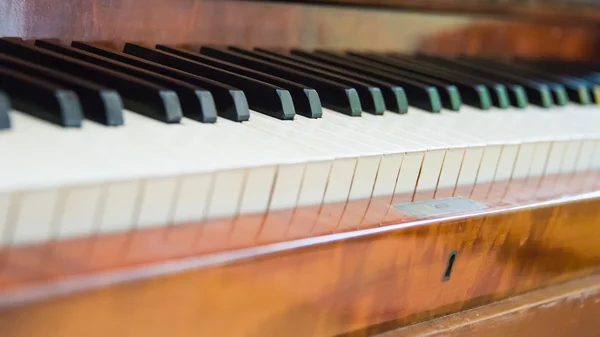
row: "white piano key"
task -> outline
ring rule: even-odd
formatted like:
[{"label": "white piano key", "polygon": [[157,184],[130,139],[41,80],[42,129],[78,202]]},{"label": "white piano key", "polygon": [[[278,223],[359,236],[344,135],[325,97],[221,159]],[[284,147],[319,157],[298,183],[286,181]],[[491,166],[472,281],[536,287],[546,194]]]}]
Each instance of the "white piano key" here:
[{"label": "white piano key", "polygon": [[446,153],[444,157],[438,184],[437,185],[437,189],[448,188],[452,188],[456,186],[466,150],[463,148],[458,148],[454,149],[449,149]]},{"label": "white piano key", "polygon": [[349,199],[353,200],[371,197],[382,156],[371,156],[367,157],[363,157],[359,158],[357,163],[352,186],[350,190]]},{"label": "white piano key", "polygon": [[140,185],[139,181],[128,181],[126,182],[117,182],[106,185],[102,195],[103,200],[99,211],[100,215],[99,226],[96,233],[103,234],[132,230],[135,222],[139,205],[141,194]]},{"label": "white piano key", "polygon": [[527,177],[532,163],[536,149],[536,143],[522,143],[519,147],[516,159],[512,170],[513,172],[511,178],[514,179],[522,179]]},{"label": "white piano key", "polygon": [[564,156],[567,149],[568,141],[562,140],[557,141],[553,142],[549,155],[546,171],[546,175],[554,175],[560,173]]},{"label": "white piano key", "polygon": [[416,189],[416,193],[427,191],[434,191],[437,187],[439,179],[440,174],[446,153],[446,151],[442,150],[431,150],[426,152],[424,158],[418,180]]},{"label": "white piano key", "polygon": [[12,226],[9,240],[12,245],[22,245],[46,242],[52,240],[52,233],[56,220],[56,214],[57,210],[60,206],[61,196],[57,190],[42,190],[38,191],[29,191],[22,194],[19,200],[17,217],[14,224],[8,224]]},{"label": "white piano key", "polygon": [[[430,157],[424,163],[418,191],[434,186],[446,186],[506,180],[521,177],[557,173],[568,174],[590,168],[600,168],[600,154],[597,107],[569,105],[550,109],[491,109],[485,112],[466,106],[458,113],[444,111],[439,114],[430,114],[413,108],[406,116],[387,112],[382,116],[366,114],[362,117],[349,117],[326,109],[322,119],[313,120],[300,116],[293,121],[280,121],[254,112],[250,122],[240,123],[219,119],[218,123],[210,125],[184,119],[180,125],[167,125],[125,110],[126,126],[111,129],[88,121],[81,130],[66,130],[15,111],[12,132],[0,134],[0,153],[3,159],[3,178],[0,182],[0,195],[18,195],[43,190],[59,195],[65,200],[46,198],[56,204],[49,235],[63,238],[95,231],[103,232],[126,231],[135,228],[138,214],[143,225],[177,223],[201,220],[210,213],[210,217],[293,207],[345,200],[349,198],[413,192],[425,151],[446,151],[444,165],[435,176],[436,163]],[[145,204],[150,200],[140,189],[138,180],[182,179],[178,191],[161,195],[164,200],[170,199],[170,206],[154,209]],[[233,190],[214,195],[210,193],[215,175],[247,169],[248,175],[242,183],[234,178]],[[97,199],[99,219],[97,229],[88,217],[84,222],[75,220],[91,212],[93,199]],[[89,186],[99,186],[99,191],[82,192],[81,201],[57,190],[76,191]],[[358,162],[381,157],[377,171],[359,169]],[[10,225],[2,214],[0,208],[0,227]],[[192,178],[189,189],[184,180]],[[228,199],[225,203],[213,203],[217,200]],[[461,148],[465,154],[459,164]],[[16,218],[24,221],[21,212]]]},{"label": "white piano key", "polygon": [[304,174],[297,205],[298,207],[316,205],[321,203],[325,194],[327,183],[332,167],[333,161],[324,161],[322,162],[318,162],[312,163],[306,167]]},{"label": "white piano key", "polygon": [[211,189],[212,180],[215,175],[206,173],[204,174],[190,175],[181,177],[181,184],[176,198],[177,200],[173,216],[173,224],[183,224],[201,221],[205,219],[206,206],[208,203],[209,194]]},{"label": "white piano key", "polygon": [[273,166],[263,167],[253,168],[248,171],[241,199],[239,214],[265,213],[268,210],[269,202],[276,174],[277,167]]},{"label": "white piano key", "polygon": [[343,158],[345,159],[340,159],[333,162],[331,171],[332,173],[329,177],[323,202],[328,203],[342,202],[348,199],[352,183],[358,160],[357,158]]},{"label": "white piano key", "polygon": [[306,164],[302,165],[285,165],[279,166],[273,187],[273,190],[270,202],[268,206],[269,210],[279,210],[292,208],[296,206],[297,204],[303,180]]},{"label": "white piano key", "polygon": [[[422,144],[431,149],[430,145],[426,144],[434,142],[449,147],[463,147],[476,144],[483,141],[479,137],[449,128],[447,115],[442,113],[438,114],[433,114],[414,108],[404,115],[400,115],[391,113],[384,115],[384,127],[395,130],[398,134],[402,129],[401,134]],[[370,118],[377,118],[376,115]]]},{"label": "white piano key", "polygon": [[4,194],[0,194],[0,247],[4,246],[7,242],[9,233],[8,232],[9,211],[11,206],[11,195],[6,193]]},{"label": "white piano key", "polygon": [[545,141],[543,142],[539,142],[535,144],[535,150],[533,155],[530,159],[531,161],[527,175],[527,176],[532,177],[540,177],[545,174],[547,166],[552,145],[552,142]]},{"label": "white piano key", "polygon": [[592,156],[593,157],[597,140],[595,139],[584,139],[577,162],[575,166],[575,171],[580,172],[587,171],[590,166]]},{"label": "white piano key", "polygon": [[516,167],[516,161],[518,156],[520,152],[521,144],[507,144],[502,147],[502,152],[499,159],[495,172],[494,181],[497,182],[507,181],[513,178]]},{"label": "white piano key", "polygon": [[[352,162],[344,160],[344,158],[355,158],[363,153],[365,146],[358,142],[351,143],[340,135],[329,135],[325,137],[320,133],[311,132],[315,125],[308,122],[309,120],[301,116],[297,116],[297,120],[282,123],[266,116],[258,115],[246,124],[251,127],[271,134],[290,139],[293,147],[307,152],[308,159],[303,170],[300,190],[278,188],[277,184],[284,182],[279,178],[275,187],[276,195],[274,199],[283,198],[285,204],[287,200],[296,200],[299,206],[306,206],[320,204],[326,194],[327,180],[329,176],[341,174],[355,168]],[[278,200],[272,200],[273,209],[280,209]],[[337,184],[336,188],[350,188],[350,180],[345,187]],[[332,167],[333,160],[341,162]],[[288,196],[281,196],[287,191]]]},{"label": "white piano key", "polygon": [[94,234],[96,229],[99,212],[99,207],[103,192],[103,188],[97,184],[92,186],[85,186],[65,189],[65,199],[60,216],[60,220],[55,238],[60,239],[89,236]]},{"label": "white piano key", "polygon": [[[493,146],[489,146],[484,149],[483,154],[477,174],[476,179],[477,184],[485,183],[493,182],[497,172],[499,168],[500,159],[504,151],[505,146],[499,145],[495,145]],[[509,167],[512,169],[512,166]]]},{"label": "white piano key", "polygon": [[137,216],[136,225],[137,228],[144,228],[160,226],[171,223],[172,219],[172,213],[175,206],[174,199],[177,193],[178,177],[160,178],[147,180],[142,182],[142,186],[140,200],[139,212]]},{"label": "white piano key", "polygon": [[600,169],[600,139],[596,140],[596,141],[594,153],[592,157],[592,160],[590,164],[591,169]]},{"label": "white piano key", "polygon": [[[352,118],[345,116],[337,116],[335,121],[340,120],[347,125],[351,125],[354,121],[353,129],[358,130],[365,134],[365,130],[369,130],[373,132],[372,136],[381,138],[385,135],[386,142],[394,145],[399,149],[422,149],[427,146],[432,150],[439,149],[440,153],[444,152],[446,147],[456,146],[458,144],[465,144],[461,140],[451,139],[434,140],[426,137],[414,137],[410,135],[411,141],[401,137],[409,133],[401,129],[402,123],[400,123],[394,117],[399,115],[390,113],[379,116],[365,115],[365,117],[360,119]],[[436,186],[440,170],[439,170],[431,176],[424,176],[422,184],[426,181],[431,185]],[[412,143],[413,138],[417,138],[418,144]],[[369,121],[366,124],[364,120]],[[427,163],[428,167],[431,163]],[[327,118],[331,115],[326,115]]]},{"label": "white piano key", "polygon": [[[15,132],[1,136],[8,141],[0,140],[0,151],[6,160],[5,171],[8,177],[0,181],[0,191],[10,191],[16,189],[30,189],[126,180],[145,179],[186,174],[210,172],[220,170],[280,164],[297,160],[294,155],[279,148],[266,150],[261,147],[256,147],[247,135],[238,136],[239,127],[232,123],[203,124],[185,119],[178,125],[168,125],[125,110],[126,126],[111,128],[86,121],[81,129],[64,129],[15,111],[14,126]],[[51,140],[41,149],[39,143],[40,139]],[[211,158],[210,161],[196,159],[200,157]],[[277,156],[272,155],[274,151],[279,151]]]},{"label": "white piano key", "polygon": [[[266,201],[264,193],[262,198],[265,202],[259,201],[265,207],[260,209],[255,208],[252,212],[260,212],[295,207],[299,199],[300,191],[307,169],[312,172],[313,165],[320,166],[323,161],[334,158],[335,153],[350,156],[346,149],[335,144],[323,143],[323,141],[302,133],[302,130],[298,130],[266,116],[257,115],[252,121],[242,123],[250,133],[257,136],[257,140],[251,140],[252,145],[264,147],[265,151],[269,151],[274,147],[278,147],[282,150],[295,156],[297,164],[283,165],[270,173],[271,177],[267,179],[269,183],[271,195],[267,196]],[[249,188],[247,198],[254,198],[255,188]],[[252,183],[254,177],[249,177],[247,182]],[[311,172],[309,181],[313,179]],[[245,213],[244,209],[239,210]],[[318,202],[313,198],[313,202]]]},{"label": "white piano key", "polygon": [[398,153],[402,151],[406,151],[423,150],[429,147],[444,147],[443,142],[433,140],[403,131],[400,124],[396,125],[392,116],[397,115],[392,113],[376,116],[365,114],[361,118],[353,117],[330,111],[324,109],[323,119],[329,122],[330,125],[335,125],[335,127],[342,128],[354,135],[353,137],[382,146],[383,146],[387,153]]},{"label": "white piano key", "polygon": [[460,171],[457,183],[457,186],[467,186],[475,184],[481,164],[485,147],[470,147],[465,150],[462,166],[460,167]]},{"label": "white piano key", "polygon": [[395,185],[399,175],[404,155],[403,153],[397,154],[385,155],[382,157],[373,192],[373,197],[386,196],[390,196],[394,194]]},{"label": "white piano key", "polygon": [[254,114],[251,121],[243,123],[251,127],[273,135],[274,139],[287,139],[294,144],[294,148],[299,148],[309,152],[311,158],[315,161],[332,160],[337,157],[355,157],[359,155],[364,155],[367,147],[358,141],[350,139],[338,134],[329,134],[323,135],[322,133],[314,132],[315,127],[321,120],[313,120],[297,115],[295,120],[282,122],[260,114]]},{"label": "white piano key", "polygon": [[247,169],[239,169],[235,170],[215,172],[215,179],[213,188],[209,197],[207,215],[207,219],[217,218],[231,216],[238,214],[239,210],[239,206],[243,189],[247,174]]},{"label": "white piano key", "polygon": [[[427,147],[432,151],[438,148],[442,157],[446,147],[454,147],[467,144],[462,140],[455,136],[451,137],[440,137],[436,140],[427,137],[415,136],[409,130],[403,129],[403,124],[406,120],[396,119],[399,115],[390,113],[382,116],[377,116],[365,115],[364,119],[368,120],[368,125],[355,125],[354,128],[358,130],[370,130],[372,126],[374,135],[388,135],[385,140],[395,145],[400,149],[405,148],[414,148],[415,146],[408,140],[402,138],[402,136],[410,137],[413,140],[417,139],[419,148]],[[424,175],[421,185],[425,187],[428,183],[434,189],[437,184],[441,166],[436,170],[430,171],[431,175]],[[426,167],[432,166],[431,160],[427,162]],[[456,181],[457,176],[449,179]],[[357,120],[349,118],[350,121]]]},{"label": "white piano key", "polygon": [[358,155],[366,156],[371,155],[380,155],[386,153],[392,153],[397,149],[387,139],[375,138],[360,130],[351,127],[357,118],[359,121],[363,119],[339,114],[330,110],[324,109],[322,118],[318,119],[310,119],[300,116],[297,118],[297,122],[305,125],[313,130],[317,128],[323,137],[329,139],[341,138],[341,141]]},{"label": "white piano key", "polygon": [[412,194],[415,190],[419,176],[420,171],[424,160],[425,153],[421,152],[412,152],[410,153],[406,153],[404,156],[397,181],[394,194],[397,195],[403,194],[410,193]]},{"label": "white piano key", "polygon": [[580,156],[581,151],[583,142],[580,138],[576,140],[572,140],[568,142],[566,151],[563,157],[562,165],[560,171],[561,173],[566,174],[570,173],[574,171],[577,163],[577,161]]}]

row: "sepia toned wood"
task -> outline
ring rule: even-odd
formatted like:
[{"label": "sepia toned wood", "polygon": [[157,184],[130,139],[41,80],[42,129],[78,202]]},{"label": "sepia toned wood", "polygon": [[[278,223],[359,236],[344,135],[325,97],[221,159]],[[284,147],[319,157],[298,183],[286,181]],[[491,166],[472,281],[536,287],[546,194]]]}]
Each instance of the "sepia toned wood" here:
[{"label": "sepia toned wood", "polygon": [[[11,248],[0,251],[0,336],[205,336],[328,336],[350,333],[360,336],[375,334],[406,325],[600,272],[598,171],[574,176],[556,176],[408,195],[401,195],[185,224],[174,224],[164,228],[54,242],[36,246]],[[413,51],[446,55],[468,54],[501,57],[544,57],[594,61],[599,53],[600,32],[595,12],[560,13],[547,11],[531,12],[529,8],[513,6],[511,18],[473,16],[471,11],[460,9],[461,14],[423,13],[300,4],[222,0],[63,0],[6,0],[0,2],[0,36],[110,42],[117,46],[129,41],[146,43],[191,44],[215,43],[246,46]],[[485,211],[418,220],[388,207],[394,204],[461,195],[489,205]],[[456,251],[456,259],[448,280],[444,280],[450,256]]]},{"label": "sepia toned wood", "polygon": [[526,19],[532,21],[542,21],[549,20],[554,21],[587,20],[597,23],[600,18],[600,8],[591,3],[578,2],[570,0],[549,1],[543,0],[512,0],[500,2],[489,0],[471,1],[449,0],[353,0],[291,0],[291,2],[310,3],[317,3],[340,6],[358,6],[370,8],[382,8],[390,10],[415,10],[457,13],[469,13]]},{"label": "sepia toned wood", "polygon": [[[442,196],[465,195],[488,205],[487,209],[471,213],[460,213],[434,218],[417,219],[390,208],[390,204],[430,199],[430,195],[399,195],[386,199],[361,200],[335,205],[324,205],[276,213],[215,220],[208,222],[52,243],[44,246],[15,248],[2,253],[3,268],[0,274],[0,334],[4,337],[39,335],[53,337],[125,335],[130,336],[282,336],[329,336],[358,331],[359,335],[370,335],[441,315],[460,311],[532,290],[600,272],[600,227],[598,171],[567,176],[549,176],[544,178],[438,191]],[[456,253],[452,271],[447,275],[448,260]]]},{"label": "sepia toned wood", "polygon": [[[573,59],[594,60],[598,54],[599,38],[598,20],[590,21],[580,17],[563,20],[556,18],[538,22],[529,17],[510,19],[477,16],[466,13],[456,14],[441,14],[437,12],[413,12],[333,6],[310,5],[297,3],[253,2],[226,0],[147,0],[142,7],[138,0],[98,0],[88,1],[64,0],[59,3],[49,0],[5,0],[0,3],[0,36],[17,36],[29,39],[38,38],[57,38],[67,41],[76,40],[93,41],[106,40],[119,43],[130,41],[146,43],[191,44],[234,44],[243,46],[320,48],[343,49],[391,50],[404,52],[421,51],[443,54],[455,54],[459,53],[530,57],[555,57]],[[572,12],[561,11],[561,18]]]},{"label": "sepia toned wood", "polygon": [[600,276],[594,276],[534,291],[529,293],[463,312],[427,321],[381,334],[377,337],[474,337],[478,336],[499,337],[509,336],[520,337],[538,336],[557,337],[569,336],[588,337],[594,337],[598,335],[598,317],[600,317]]}]

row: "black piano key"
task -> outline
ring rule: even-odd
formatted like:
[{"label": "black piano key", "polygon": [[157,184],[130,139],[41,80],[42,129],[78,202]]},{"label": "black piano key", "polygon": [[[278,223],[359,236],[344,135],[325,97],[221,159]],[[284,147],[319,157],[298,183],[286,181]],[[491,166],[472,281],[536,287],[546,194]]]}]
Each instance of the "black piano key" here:
[{"label": "black piano key", "polygon": [[307,86],[281,78],[240,66],[214,58],[185,50],[162,45],[157,45],[157,49],[163,50],[173,54],[206,64],[241,75],[252,78],[281,87],[289,91],[293,98],[296,113],[309,118],[320,118],[322,114],[321,100],[317,92],[313,89]]},{"label": "black piano key", "polygon": [[123,124],[122,103],[121,98],[117,92],[113,90],[74,76],[4,54],[0,53],[0,65],[38,78],[44,79],[51,82],[73,91],[77,94],[85,117],[89,119],[108,126],[117,126]]},{"label": "black piano key", "polygon": [[363,82],[353,80],[347,77],[334,74],[293,61],[286,60],[272,55],[255,51],[245,49],[229,45],[228,50],[239,55],[244,55],[254,60],[261,61],[267,64],[277,65],[298,71],[308,75],[317,76],[323,79],[336,82],[356,89],[360,99],[363,110],[370,113],[377,114],[382,114],[386,109],[384,100],[380,88],[368,84]]},{"label": "black piano key", "polygon": [[498,70],[523,76],[540,83],[547,85],[551,92],[554,104],[561,106],[566,104],[568,100],[568,96],[565,87],[561,84],[550,80],[544,76],[538,73],[524,69],[520,69],[507,63],[489,59],[475,58],[466,58],[468,61],[483,65]]},{"label": "black piano key", "polygon": [[[259,48],[255,48],[255,51],[270,54],[274,56],[297,62],[318,69],[338,75],[344,76],[354,80],[378,87],[381,91],[385,104],[387,110],[398,113],[406,113],[408,110],[408,104],[406,94],[403,87],[389,82],[384,79],[357,72],[349,72],[348,69],[342,69],[333,65],[302,57],[292,53],[287,53],[274,50]],[[434,103],[429,105],[429,110],[433,112],[437,112],[441,109],[439,99]]]},{"label": "black piano key", "polygon": [[357,53],[349,52],[348,56],[352,58],[357,58],[383,64],[392,67],[434,78],[442,81],[446,81],[455,85],[459,90],[462,101],[466,104],[485,110],[489,109],[492,104],[492,100],[488,88],[484,85],[452,76],[451,75],[429,70],[423,67],[419,67],[400,64],[392,59],[375,55],[368,55]]},{"label": "black piano key", "polygon": [[[323,50],[315,50],[313,54],[326,57],[332,60],[345,62],[361,69],[371,70],[388,74],[399,81],[403,81],[406,79],[427,85],[431,85],[437,89],[440,96],[443,107],[453,111],[459,111],[462,104],[462,100],[459,91],[454,85],[415,73],[410,72],[371,61],[358,58],[353,58],[347,55]],[[413,101],[409,97],[409,103]]]},{"label": "black piano key", "polygon": [[22,59],[66,73],[89,80],[109,88],[114,88],[120,95],[126,108],[152,118],[169,123],[178,123],[181,118],[181,107],[176,93],[165,88],[143,80],[104,68],[50,51],[25,44],[22,40],[11,38],[1,38],[0,43],[0,51]]},{"label": "black piano key", "polygon": [[[297,71],[289,68],[271,64],[236,53],[226,50],[218,49],[219,53],[210,53],[211,57],[219,59],[223,61],[231,63],[258,71],[267,73],[273,76],[284,78],[288,80],[303,84],[317,90],[323,106],[351,116],[361,116],[362,108],[358,93],[355,89],[341,84]],[[207,49],[202,52],[207,54]]]},{"label": "black piano key", "polygon": [[592,103],[599,104],[600,102],[600,78],[596,75],[589,75],[578,78],[580,79],[586,83],[588,87],[589,99],[591,104]]},{"label": "black piano key", "polygon": [[567,62],[559,60],[521,59],[512,59],[513,63],[525,65],[546,74],[552,74],[552,76],[557,77],[562,81],[573,82],[585,86],[587,90],[580,90],[575,93],[568,93],[571,100],[582,104],[586,104],[586,98],[588,103],[598,103],[600,91],[600,82],[598,76],[598,71],[599,67],[593,64],[571,61]]},{"label": "black piano key", "polygon": [[184,81],[209,90],[212,94],[215,103],[217,114],[221,117],[238,122],[249,120],[249,110],[245,95],[241,90],[222,83],[173,68],[169,67],[134,56],[85,43],[75,41],[71,43],[73,47],[93,53],[140,68]]},{"label": "black piano key", "polygon": [[454,60],[440,57],[435,57],[424,55],[416,55],[415,57],[420,61],[430,64],[450,69],[454,71],[459,71],[468,74],[472,74],[476,76],[485,78],[503,84],[506,88],[509,98],[511,104],[516,107],[521,109],[526,107],[528,103],[527,95],[525,89],[520,84],[512,82],[490,73],[483,73],[456,63]]},{"label": "black piano key", "polygon": [[115,71],[142,79],[170,89],[177,93],[182,110],[183,116],[206,123],[212,123],[216,122],[216,110],[212,96],[209,92],[192,84],[139,68],[101,56],[65,45],[51,41],[43,40],[36,40],[35,45],[42,48],[46,49]]},{"label": "black piano key", "polygon": [[0,89],[7,93],[14,108],[23,112],[55,124],[65,127],[80,127],[81,125],[83,116],[81,106],[77,95],[72,91],[63,88],[53,83],[1,66],[0,67]]},{"label": "black piano key", "polygon": [[511,62],[507,64],[515,69],[529,72],[535,76],[542,78],[544,80],[552,82],[562,86],[563,88],[563,95],[567,95],[563,99],[565,104],[567,99],[573,102],[584,105],[592,103],[592,94],[595,89],[594,84],[579,78],[567,76],[561,76],[560,74],[556,74],[553,69],[549,69],[541,70],[534,66],[531,66],[517,62]]},{"label": "black piano key", "polygon": [[290,93],[284,89],[267,83],[243,76],[173,54],[156,49],[147,48],[136,44],[127,43],[124,48],[124,52],[139,57],[171,67],[194,74],[210,78],[243,90],[246,96],[251,109],[271,116],[283,120],[292,120],[295,114],[295,110]]},{"label": "black piano key", "polygon": [[419,71],[424,71],[429,72],[430,75],[440,76],[449,81],[458,81],[463,83],[463,85],[481,85],[487,87],[493,105],[502,109],[510,107],[510,102],[506,88],[503,84],[470,74],[458,71],[454,71],[450,69],[425,63],[411,57],[401,57],[391,54],[393,55],[377,55],[377,56],[390,60],[403,67],[409,67],[414,70]]},{"label": "black piano key", "polygon": [[410,98],[409,104],[416,106],[422,109],[434,112],[440,112],[442,105],[442,101],[441,96],[435,86],[407,78],[395,76],[391,73],[372,68],[346,60],[340,59],[324,54],[299,50],[294,49],[290,52],[300,59],[309,59],[315,62],[331,65],[340,71],[350,71],[362,74],[392,83],[396,83],[402,87]]},{"label": "black piano key", "polygon": [[127,54],[99,47],[89,44],[83,42],[73,41],[70,46],[93,53],[140,68],[184,81],[206,89],[210,91],[213,97],[218,115],[224,118],[237,122],[247,121],[250,117],[250,113],[244,92],[231,86],[183,71]]},{"label": "black piano key", "polygon": [[600,83],[586,78],[581,78],[570,76],[561,76],[552,74],[552,77],[560,83],[564,85],[567,95],[570,101],[583,105],[591,104],[594,100],[594,96],[597,89],[600,88],[598,85]]},{"label": "black piano key", "polygon": [[466,70],[474,73],[480,76],[487,76],[495,80],[501,81],[505,81],[508,83],[515,83],[521,86],[527,95],[527,102],[543,107],[547,108],[553,105],[550,89],[546,84],[537,82],[529,78],[484,66],[467,60],[457,58],[449,59],[427,56],[430,59],[434,59],[438,62],[459,66]]},{"label": "black piano key", "polygon": [[0,91],[0,130],[7,129],[11,128],[11,123],[10,119],[9,112],[11,109],[10,101],[8,97],[4,92]]}]

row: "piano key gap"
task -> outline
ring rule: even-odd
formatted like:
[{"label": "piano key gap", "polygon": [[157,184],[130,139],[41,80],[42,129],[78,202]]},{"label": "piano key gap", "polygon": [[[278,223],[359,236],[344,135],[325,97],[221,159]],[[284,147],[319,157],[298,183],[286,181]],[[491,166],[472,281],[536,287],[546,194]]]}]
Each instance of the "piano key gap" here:
[{"label": "piano key gap", "polygon": [[[484,199],[482,200],[489,200],[491,193],[496,182],[496,178],[498,174],[498,171],[501,159],[504,153],[505,147],[505,145],[501,145],[500,150],[498,157],[498,159],[496,162],[496,166],[491,181],[489,182],[489,186],[486,194]],[[517,156],[515,157],[518,157],[518,153],[517,151]],[[520,146],[519,144],[519,148],[520,150]],[[514,167],[513,170],[514,172]],[[512,172],[511,175],[512,177]]]},{"label": "piano key gap", "polygon": [[352,187],[353,187],[359,160],[360,157],[357,157],[353,170],[353,172],[351,178],[350,185],[348,190],[348,194],[345,201],[340,217],[336,224],[336,225],[333,231],[334,233],[338,232],[343,218],[350,200],[350,192],[352,191]]},{"label": "piano key gap", "polygon": [[462,155],[458,173],[453,187],[451,196],[454,198],[458,187],[459,181],[461,177],[464,164],[465,157],[466,155],[467,149],[465,148]]},{"label": "piano key gap", "polygon": [[[472,198],[474,192],[479,181],[481,169],[482,167],[484,157],[486,152],[486,151],[491,147],[487,146],[483,149],[481,156],[478,166],[473,184],[469,193],[469,194],[468,198]],[[498,164],[499,163],[496,163],[496,168]],[[501,150],[502,152],[502,148],[501,146]],[[491,181],[490,184],[491,186]]]},{"label": "piano key gap", "polygon": [[10,257],[14,242],[14,237],[16,230],[18,215],[20,211],[21,206],[23,197],[23,192],[19,191],[11,194],[10,197],[10,201],[6,217],[6,225],[4,229],[3,233],[0,233],[0,242],[3,246],[2,250],[4,251],[0,258],[0,270],[7,268],[10,261]]},{"label": "piano key gap", "polygon": [[278,165],[274,173],[273,182],[271,186],[270,191],[268,198],[266,211],[262,214],[260,224],[258,229],[254,236],[253,241],[255,244],[259,242],[259,239],[263,231],[264,227],[269,215],[273,211],[272,208],[273,198],[277,184],[281,168],[281,165]]},{"label": "piano key gap", "polygon": [[169,209],[169,213],[168,218],[169,220],[164,232],[163,233],[163,239],[164,241],[168,240],[169,235],[172,229],[175,224],[175,217],[177,205],[179,203],[183,177],[181,175],[176,178],[174,193]]},{"label": "piano key gap", "polygon": [[382,163],[384,157],[382,156],[381,155],[378,162],[377,169],[373,183],[370,193],[369,199],[364,213],[363,214],[359,223],[359,226],[362,226],[368,213],[371,206],[372,200],[373,202],[373,197],[378,178],[379,178],[379,172],[381,168],[381,161]]},{"label": "piano key gap", "polygon": [[[507,196],[510,189],[511,184],[513,183],[515,172],[519,158],[521,151],[522,147],[522,143],[521,142],[518,146],[517,151],[512,167],[510,176],[507,182],[506,181],[506,186],[503,193],[501,199],[500,197],[500,201],[505,201]],[[496,170],[496,172],[494,176],[494,182],[495,180],[498,167],[497,165]],[[489,197],[489,194],[487,199],[486,197],[486,201]]]},{"label": "piano key gap", "polygon": [[[319,208],[317,212],[317,215],[314,220],[311,226],[311,228],[309,234],[310,236],[314,236],[313,235],[315,228],[321,217],[323,208],[324,208],[325,197],[328,191],[331,177],[331,175],[335,162],[332,162],[330,166],[329,167],[328,174],[323,193],[321,197],[321,201],[319,205]],[[350,193],[350,191],[347,192]]]},{"label": "piano key gap", "polygon": [[436,182],[436,187],[435,185],[434,193],[432,199],[436,199],[442,174],[446,160],[449,149],[446,149],[444,153],[444,154],[438,175]]},{"label": "piano key gap", "polygon": [[422,158],[417,177],[411,198],[411,202],[414,202],[415,200],[419,184],[419,182],[421,178],[423,167],[427,153],[424,153],[423,157]]}]

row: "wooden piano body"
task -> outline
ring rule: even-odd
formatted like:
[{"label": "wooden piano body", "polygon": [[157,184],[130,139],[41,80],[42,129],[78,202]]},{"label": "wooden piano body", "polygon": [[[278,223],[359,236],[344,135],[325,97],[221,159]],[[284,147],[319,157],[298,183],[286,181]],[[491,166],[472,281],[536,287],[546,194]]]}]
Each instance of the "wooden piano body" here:
[{"label": "wooden piano body", "polygon": [[[372,336],[396,329],[390,336],[526,335],[530,334],[596,336],[599,290],[596,274],[600,271],[600,172],[593,170],[578,173],[471,186],[459,193],[455,190],[434,191],[437,198],[466,195],[485,208],[417,218],[389,206],[431,198],[398,195],[209,220],[205,222],[56,241],[30,246],[4,248],[0,258],[0,337],[27,336]],[[322,4],[232,1],[228,0],[111,0],[81,1],[9,0],[0,4],[0,35],[27,39],[46,38],[70,40],[183,44],[233,44],[247,46],[419,51],[442,55],[457,54],[594,61],[598,54],[598,12],[592,9],[566,11],[541,4],[529,6],[464,5],[460,2],[344,1]],[[440,10],[435,12],[406,10]]]}]

